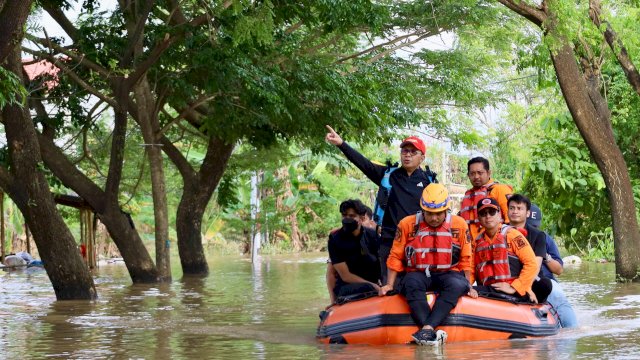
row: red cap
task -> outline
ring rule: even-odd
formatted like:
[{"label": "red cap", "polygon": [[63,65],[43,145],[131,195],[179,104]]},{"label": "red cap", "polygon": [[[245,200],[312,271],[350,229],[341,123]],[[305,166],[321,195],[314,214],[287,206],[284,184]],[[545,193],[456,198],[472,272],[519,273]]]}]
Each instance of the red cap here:
[{"label": "red cap", "polygon": [[405,146],[409,145],[413,145],[416,149],[421,151],[423,153],[421,154],[426,154],[426,147],[423,141],[419,138],[415,136],[411,136],[405,139],[404,139],[402,143],[400,144],[400,148],[402,148]]},{"label": "red cap", "polygon": [[477,204],[477,212],[479,212],[484,209],[487,208],[493,208],[499,211],[500,211],[500,208],[498,203],[496,199],[490,198],[482,198]]}]

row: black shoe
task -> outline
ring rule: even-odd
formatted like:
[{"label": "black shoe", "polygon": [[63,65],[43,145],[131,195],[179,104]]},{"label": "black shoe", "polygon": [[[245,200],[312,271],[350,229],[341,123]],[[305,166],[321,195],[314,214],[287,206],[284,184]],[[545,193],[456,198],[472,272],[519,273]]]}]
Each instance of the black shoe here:
[{"label": "black shoe", "polygon": [[439,346],[446,342],[447,334],[444,330],[439,330],[435,331],[431,329],[419,329],[416,333],[412,334],[412,337],[418,345],[422,345]]}]

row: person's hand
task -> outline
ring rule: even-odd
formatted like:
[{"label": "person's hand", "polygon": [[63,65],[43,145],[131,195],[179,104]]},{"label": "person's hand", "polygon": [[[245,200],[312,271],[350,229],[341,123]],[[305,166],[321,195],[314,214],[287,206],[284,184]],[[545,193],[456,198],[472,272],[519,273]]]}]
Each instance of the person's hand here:
[{"label": "person's hand", "polygon": [[392,290],[393,290],[393,286],[388,284],[385,285],[379,288],[379,296],[383,296],[387,294],[386,293]]},{"label": "person's hand", "polygon": [[503,282],[499,282],[497,283],[491,284],[492,287],[497,290],[504,293],[512,295],[512,294],[516,293],[516,291],[509,283]]},{"label": "person's hand", "polygon": [[533,302],[534,304],[538,304],[538,302],[537,298],[535,294],[532,290],[528,290],[527,293],[532,303]]},{"label": "person's hand", "polygon": [[326,136],[325,140],[333,145],[338,146],[342,145],[343,141],[341,137],[328,125],[325,125],[328,131],[329,131]]},{"label": "person's hand", "polygon": [[476,289],[472,288],[471,288],[468,293],[467,295],[474,299],[478,298],[478,293]]}]

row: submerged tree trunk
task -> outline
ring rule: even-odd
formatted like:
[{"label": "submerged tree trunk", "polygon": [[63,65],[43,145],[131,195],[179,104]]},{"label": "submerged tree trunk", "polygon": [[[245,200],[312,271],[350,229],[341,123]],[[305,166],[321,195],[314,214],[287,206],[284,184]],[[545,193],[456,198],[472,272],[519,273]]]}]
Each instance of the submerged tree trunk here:
[{"label": "submerged tree trunk", "polygon": [[[531,6],[525,2],[513,0],[497,0],[502,4],[546,31],[544,36],[552,36],[561,42],[559,48],[551,51],[551,57],[562,93],[576,125],[603,177],[608,191],[608,198],[611,206],[616,262],[616,275],[618,281],[640,281],[640,233],[637,218],[632,186],[627,166],[622,153],[616,142],[609,116],[608,105],[598,90],[593,85],[593,80],[587,79],[590,75],[581,72],[573,49],[566,38],[556,32],[558,18],[550,9],[555,1],[543,1],[540,7]],[[591,16],[598,16],[597,12]]]},{"label": "submerged tree trunk", "polygon": [[176,218],[176,226],[178,241],[178,247],[182,269],[185,275],[207,275],[209,271],[202,242],[202,219],[207,206],[224,173],[234,147],[233,143],[226,143],[221,139],[210,135],[207,147],[207,153],[197,173],[179,151],[166,138],[162,139],[163,149],[168,156],[181,173],[183,180],[183,191],[177,211]]},{"label": "submerged tree trunk", "polygon": [[145,143],[146,154],[149,160],[151,177],[152,193],[154,208],[156,256],[156,266],[158,270],[160,280],[171,282],[170,247],[168,213],[165,178],[163,166],[163,160],[160,140],[157,135],[160,129],[157,117],[156,106],[146,75],[144,75],[134,90],[135,97],[137,108],[137,120],[141,130]]},{"label": "submerged tree trunk", "polygon": [[594,159],[604,178],[611,207],[615,248],[616,268],[616,274],[619,281],[640,281],[640,233],[636,216],[636,211],[631,182],[627,166],[621,151],[617,145],[610,121],[598,112],[597,102],[590,98],[587,84],[581,73],[575,58],[573,51],[569,45],[565,44],[558,52],[551,55],[561,89],[574,120]]},{"label": "submerged tree trunk", "polygon": [[[45,176],[39,169],[42,162],[39,149],[36,130],[27,108],[20,105],[8,105],[1,111],[8,144],[11,165],[10,170],[11,182],[6,190],[22,212],[31,231],[58,300],[87,299],[94,299],[97,295],[93,280],[77,249],[74,238],[57,210]],[[20,47],[16,47],[7,60],[8,69],[21,79],[22,68]]]},{"label": "submerged tree trunk", "polygon": [[[52,139],[40,134],[39,139],[40,148],[46,165],[63,184],[74,191],[88,203],[105,226],[123,258],[131,279],[135,283],[150,283],[158,281],[158,273],[154,263],[135,228],[131,217],[122,211],[119,205],[117,194],[113,197],[100,188],[75,167],[54,143]],[[119,123],[123,115],[126,119],[126,114],[119,114],[116,123],[116,128],[126,127],[126,123]],[[125,136],[117,129],[112,136],[116,137]],[[114,174],[113,167],[119,166],[114,162],[110,166],[110,173]],[[115,186],[107,186],[113,191]],[[119,175],[114,175],[109,178],[113,179]],[[116,144],[119,141],[114,139]]]}]

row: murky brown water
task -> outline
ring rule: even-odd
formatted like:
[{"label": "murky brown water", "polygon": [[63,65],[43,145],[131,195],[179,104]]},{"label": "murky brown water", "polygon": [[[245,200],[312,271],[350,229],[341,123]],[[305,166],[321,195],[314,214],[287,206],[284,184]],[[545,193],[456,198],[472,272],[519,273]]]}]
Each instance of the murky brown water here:
[{"label": "murky brown water", "polygon": [[261,263],[254,267],[245,257],[210,257],[211,276],[200,279],[181,279],[179,267],[174,268],[174,283],[161,286],[131,285],[125,267],[121,264],[102,266],[95,275],[100,298],[94,302],[56,302],[44,271],[0,272],[0,353],[4,359],[21,358],[110,359],[115,358],[148,359],[272,359],[329,358],[333,359],[424,358],[457,359],[501,358],[536,359],[640,359],[640,284],[615,284],[612,264],[583,264],[580,268],[567,269],[561,279],[567,294],[573,301],[581,326],[577,329],[563,331],[554,337],[532,340],[499,341],[458,344],[446,344],[443,350],[412,346],[360,346],[320,345],[315,340],[318,313],[328,302],[324,280],[326,254],[263,257]]}]

